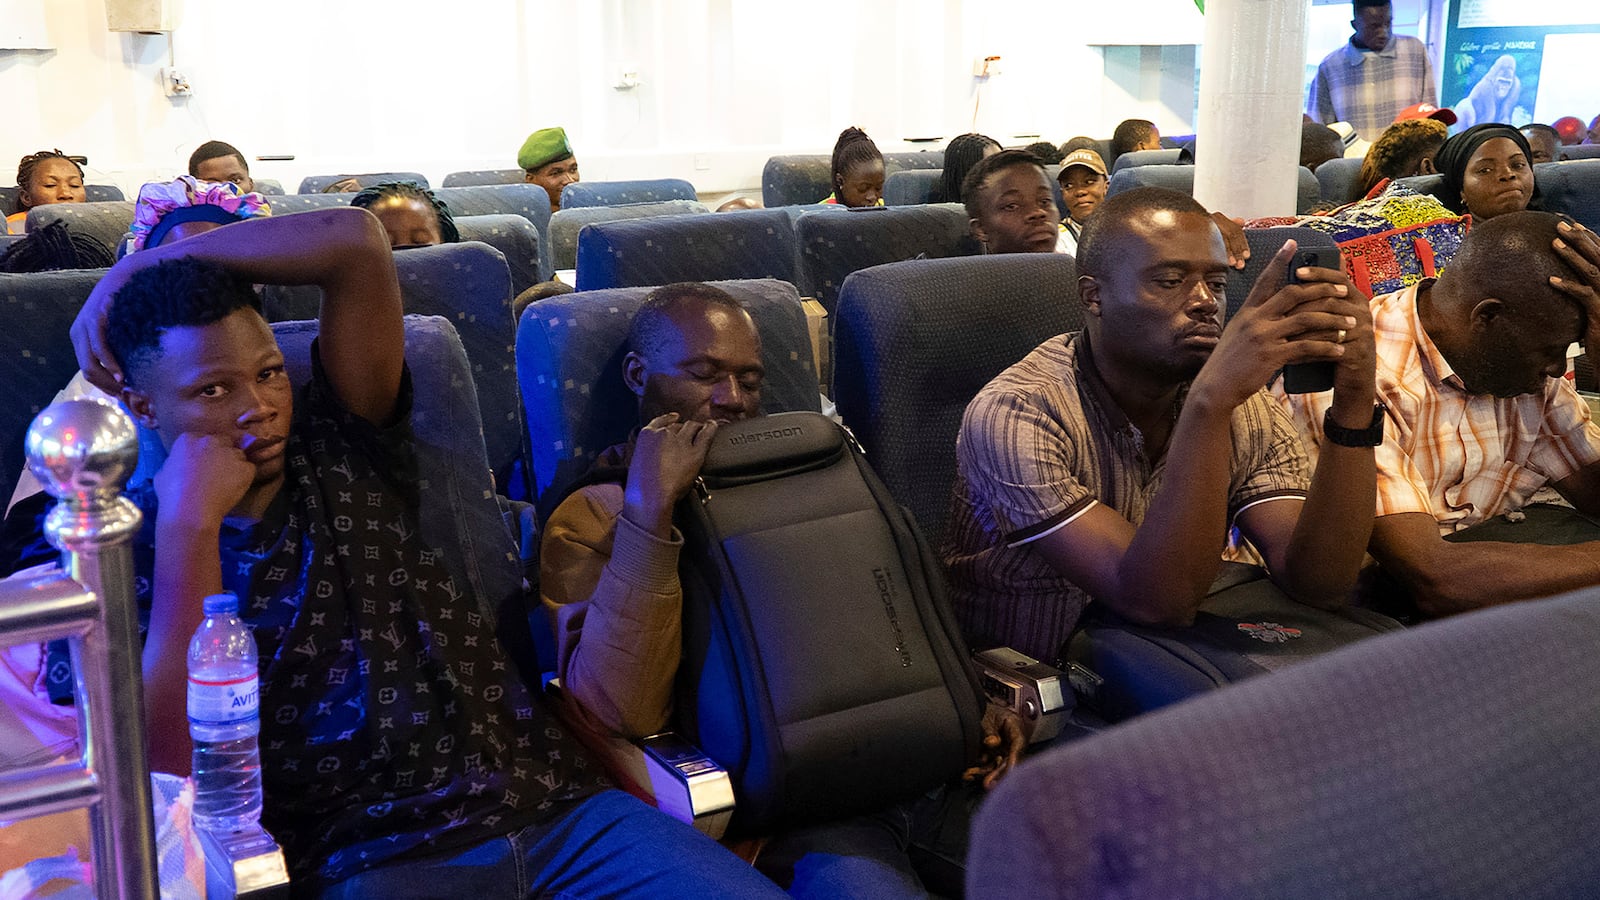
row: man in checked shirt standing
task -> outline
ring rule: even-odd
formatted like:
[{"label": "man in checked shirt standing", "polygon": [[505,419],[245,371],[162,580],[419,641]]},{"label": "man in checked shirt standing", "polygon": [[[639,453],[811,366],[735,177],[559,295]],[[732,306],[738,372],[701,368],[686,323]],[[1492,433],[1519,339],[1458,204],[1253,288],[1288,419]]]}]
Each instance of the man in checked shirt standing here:
[{"label": "man in checked shirt standing", "polygon": [[1352,36],[1347,44],[1331,52],[1321,63],[1311,85],[1305,112],[1320,123],[1347,122],[1364,140],[1374,140],[1395,120],[1401,111],[1417,103],[1438,104],[1434,73],[1424,45],[1419,39],[1392,33],[1392,8],[1390,0],[1353,0]]}]

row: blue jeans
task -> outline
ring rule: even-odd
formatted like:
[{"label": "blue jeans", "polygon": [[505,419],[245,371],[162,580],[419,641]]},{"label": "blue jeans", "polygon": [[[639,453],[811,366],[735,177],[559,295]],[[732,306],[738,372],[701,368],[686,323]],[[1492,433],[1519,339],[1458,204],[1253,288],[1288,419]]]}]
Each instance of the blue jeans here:
[{"label": "blue jeans", "polygon": [[940,788],[874,813],[846,820],[791,830],[771,838],[757,857],[756,866],[798,898],[888,900],[962,895],[970,821],[983,792],[980,786],[964,783]]},{"label": "blue jeans", "polygon": [[592,797],[557,819],[472,847],[432,857],[396,861],[332,885],[317,895],[325,900],[468,898],[475,900],[502,898],[683,898],[687,899],[784,897],[782,890],[713,840],[620,791],[610,790]]}]

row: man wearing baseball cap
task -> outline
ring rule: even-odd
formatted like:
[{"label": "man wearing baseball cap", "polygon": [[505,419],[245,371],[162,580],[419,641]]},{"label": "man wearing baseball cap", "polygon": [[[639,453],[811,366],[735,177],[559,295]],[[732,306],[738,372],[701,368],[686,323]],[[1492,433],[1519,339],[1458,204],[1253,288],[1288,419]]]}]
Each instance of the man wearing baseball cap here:
[{"label": "man wearing baseball cap", "polygon": [[1064,232],[1059,244],[1070,244],[1063,252],[1075,253],[1078,239],[1084,222],[1106,197],[1108,186],[1107,168],[1098,153],[1089,149],[1077,149],[1065,156],[1057,176],[1065,208],[1061,224]]},{"label": "man wearing baseball cap", "polygon": [[551,127],[538,130],[529,135],[518,153],[518,163],[525,173],[524,181],[544,187],[549,197],[551,211],[555,213],[560,207],[561,192],[566,185],[580,180],[577,160],[563,128]]}]

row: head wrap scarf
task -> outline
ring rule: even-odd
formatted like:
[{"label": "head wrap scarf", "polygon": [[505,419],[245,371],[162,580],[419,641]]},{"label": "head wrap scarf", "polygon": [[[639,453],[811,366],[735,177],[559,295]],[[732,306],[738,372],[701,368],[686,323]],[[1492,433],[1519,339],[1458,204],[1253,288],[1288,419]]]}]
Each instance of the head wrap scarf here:
[{"label": "head wrap scarf", "polygon": [[[1483,123],[1467,129],[1447,139],[1435,156],[1435,167],[1443,178],[1443,183],[1436,196],[1446,206],[1458,214],[1467,212],[1461,193],[1467,166],[1474,153],[1487,141],[1503,137],[1514,141],[1531,162],[1532,152],[1526,137],[1514,127],[1499,123]],[[1535,208],[1539,195],[1536,182],[1529,208]]]},{"label": "head wrap scarf", "polygon": [[272,214],[270,207],[262,193],[246,193],[230,182],[213,183],[184,174],[170,182],[153,182],[144,184],[140,189],[127,252],[140,251],[149,246],[157,246],[171,228],[184,222],[209,221],[225,224]]}]

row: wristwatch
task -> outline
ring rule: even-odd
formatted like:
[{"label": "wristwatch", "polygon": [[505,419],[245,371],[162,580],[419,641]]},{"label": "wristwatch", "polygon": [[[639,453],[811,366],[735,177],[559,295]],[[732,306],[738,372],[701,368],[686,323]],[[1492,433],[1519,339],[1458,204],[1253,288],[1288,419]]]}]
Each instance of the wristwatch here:
[{"label": "wristwatch", "polygon": [[1381,443],[1383,436],[1383,426],[1386,409],[1382,403],[1377,403],[1375,407],[1370,425],[1364,429],[1351,429],[1340,426],[1333,420],[1331,406],[1325,414],[1323,422],[1323,430],[1327,439],[1334,444],[1347,447],[1360,448],[1375,447]]}]

